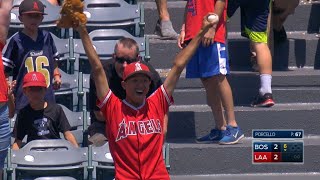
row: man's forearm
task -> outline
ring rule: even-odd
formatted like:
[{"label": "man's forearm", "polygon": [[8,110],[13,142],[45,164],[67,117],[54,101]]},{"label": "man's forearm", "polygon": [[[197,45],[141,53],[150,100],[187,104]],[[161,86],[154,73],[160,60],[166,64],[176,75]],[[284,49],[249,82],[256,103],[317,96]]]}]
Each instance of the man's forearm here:
[{"label": "man's forearm", "polygon": [[91,67],[92,74],[94,78],[95,86],[96,84],[97,98],[100,100],[102,100],[108,92],[109,90],[108,82],[102,65],[100,61],[99,57],[94,48],[85,26],[81,26],[77,29],[80,35],[85,51],[86,54],[89,60]]},{"label": "man's forearm", "polygon": [[101,73],[101,70],[103,70],[103,68],[98,56],[94,48],[93,47],[91,40],[85,27],[80,27],[79,30],[78,30],[83,44],[85,52],[89,60],[89,62],[93,71],[92,72],[95,76],[97,73]]}]

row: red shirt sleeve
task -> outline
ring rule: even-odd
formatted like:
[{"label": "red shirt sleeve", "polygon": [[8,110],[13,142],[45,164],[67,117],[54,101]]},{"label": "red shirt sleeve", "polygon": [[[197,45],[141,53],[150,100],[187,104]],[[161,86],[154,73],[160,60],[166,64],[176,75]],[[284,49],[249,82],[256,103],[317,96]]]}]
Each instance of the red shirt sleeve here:
[{"label": "red shirt sleeve", "polygon": [[110,119],[109,117],[108,119],[108,115],[112,115],[110,114],[112,109],[116,106],[117,106],[118,103],[120,103],[120,99],[114,95],[114,94],[110,89],[107,94],[103,99],[102,101],[98,100],[97,101],[97,105],[100,109],[100,110],[103,114],[107,122],[109,118]]},{"label": "red shirt sleeve", "polygon": [[173,104],[174,102],[173,97],[168,95],[166,91],[166,90],[162,84],[153,94],[149,96],[148,101],[152,102],[156,107],[156,108],[160,113],[164,115],[168,112],[169,108],[169,106]]}]

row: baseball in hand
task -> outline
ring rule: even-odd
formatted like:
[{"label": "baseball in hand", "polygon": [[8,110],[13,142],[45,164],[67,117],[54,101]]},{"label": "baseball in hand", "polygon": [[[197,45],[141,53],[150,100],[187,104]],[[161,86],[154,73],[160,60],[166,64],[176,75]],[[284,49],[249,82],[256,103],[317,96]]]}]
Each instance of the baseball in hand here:
[{"label": "baseball in hand", "polygon": [[208,21],[212,23],[213,22],[217,22],[219,18],[216,14],[213,14],[208,16]]}]

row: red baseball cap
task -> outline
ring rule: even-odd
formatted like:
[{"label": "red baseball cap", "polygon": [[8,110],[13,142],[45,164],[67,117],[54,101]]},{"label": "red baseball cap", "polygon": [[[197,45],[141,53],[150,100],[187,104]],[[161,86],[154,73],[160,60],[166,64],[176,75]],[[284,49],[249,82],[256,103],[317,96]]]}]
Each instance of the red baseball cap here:
[{"label": "red baseball cap", "polygon": [[19,13],[20,15],[28,13],[37,13],[45,15],[47,14],[45,13],[44,12],[45,5],[39,0],[23,0],[19,6]]},{"label": "red baseball cap", "polygon": [[144,64],[140,63],[140,61],[136,62],[131,63],[124,68],[123,76],[123,80],[127,80],[128,78],[133,76],[137,74],[143,74],[147,76],[151,79],[151,73],[148,67]]},{"label": "red baseball cap", "polygon": [[46,80],[44,75],[42,73],[38,72],[31,72],[27,73],[24,77],[23,82],[23,88],[28,87],[32,87],[30,86],[36,87],[34,86],[39,87],[43,87],[47,88]]}]

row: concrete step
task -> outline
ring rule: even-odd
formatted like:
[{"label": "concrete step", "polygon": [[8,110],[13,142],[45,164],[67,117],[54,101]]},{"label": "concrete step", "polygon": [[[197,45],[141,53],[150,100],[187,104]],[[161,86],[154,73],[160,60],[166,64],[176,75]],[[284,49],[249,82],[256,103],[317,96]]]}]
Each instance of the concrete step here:
[{"label": "concrete step", "polygon": [[[276,103],[320,103],[320,87],[285,87],[283,88],[273,88],[272,91],[273,97]],[[202,104],[206,104],[206,93],[204,88],[199,88],[195,89],[181,89],[175,90],[173,95],[176,105],[187,105]],[[232,88],[233,94],[234,104],[237,105],[249,106],[251,102],[258,93],[259,85],[254,88],[247,88],[237,87],[233,86]],[[216,92],[211,92],[214,93]]]},{"label": "concrete step", "polygon": [[[317,70],[301,68],[302,69],[292,69],[288,71],[274,71],[272,81],[273,95],[277,103],[295,103],[300,102],[304,103],[319,102],[320,99],[319,95],[320,81],[320,70]],[[235,105],[242,105],[249,106],[254,96],[258,93],[258,89],[260,86],[260,77],[256,72],[240,71],[232,71],[230,76],[227,77],[233,91],[234,101]],[[182,105],[206,104],[206,94],[200,79],[185,79],[185,70],[181,76],[174,93],[175,105]],[[164,81],[169,69],[158,69],[163,81]]]},{"label": "concrete step", "polygon": [[[307,68],[294,68],[286,71],[273,71],[272,76],[272,86],[275,87],[320,87],[320,70],[316,70]],[[247,71],[231,71],[231,74],[227,77],[230,84],[232,88],[236,90],[241,87],[252,88],[256,89],[260,84],[260,77],[257,72]],[[176,87],[176,89],[180,89],[193,88],[191,89],[199,88],[203,88],[203,86],[200,79],[197,78],[193,79],[185,79],[185,71],[183,71]],[[157,69],[164,82],[167,74],[170,69]]]},{"label": "concrete step", "polygon": [[[305,32],[301,32],[297,31],[288,33],[288,40],[283,43],[274,43],[273,64],[273,68],[279,70],[285,69],[289,67],[295,67],[302,68],[300,67],[310,66],[316,68],[320,67],[319,57],[320,59],[320,38],[315,34],[308,34]],[[235,70],[237,69],[250,68],[251,66],[250,60],[251,54],[249,50],[249,43],[248,39],[241,37],[240,33],[228,33],[228,48],[230,64],[231,68]]]},{"label": "concrete step", "polygon": [[302,180],[300,179],[309,180],[317,180],[320,178],[320,174],[318,173],[282,173],[284,174],[278,173],[266,173],[264,174],[235,174],[226,174],[218,175],[220,174],[210,175],[174,175],[170,176],[172,180],[236,180],[268,180],[272,179],[277,180]]},{"label": "concrete step", "polygon": [[[320,23],[317,17],[320,17],[320,3],[301,3],[295,10],[294,14],[289,16],[286,21],[284,26],[287,31],[307,31],[310,33],[315,33],[319,32]],[[168,9],[174,29],[178,32],[181,28],[183,21],[183,17],[186,1],[168,1],[167,5]],[[153,34],[154,32],[155,26],[158,19],[158,14],[156,4],[153,0],[147,1],[149,2],[144,2],[145,12],[145,20],[146,24],[145,31],[146,34]],[[228,32],[240,32],[240,10],[237,10],[231,20],[228,24]]]},{"label": "concrete step", "polygon": [[[231,145],[226,146],[215,144],[197,144],[192,142],[180,141],[170,142],[170,161],[171,167],[170,174],[175,175],[189,175],[212,174],[243,174],[258,173],[256,174],[265,173],[306,173],[319,172],[319,167],[320,157],[318,151],[320,147],[320,138],[317,136],[312,136],[304,139],[304,164],[262,164],[256,165],[252,164],[252,139],[248,138],[244,139],[241,144]],[[278,179],[276,175],[273,179]],[[247,179],[243,177],[239,179]],[[260,180],[264,178],[256,178]],[[252,177],[249,179],[256,179]],[[238,179],[237,177],[232,179]]]},{"label": "concrete step", "polygon": [[[306,32],[293,32],[288,35],[288,41],[280,44],[275,44],[274,51],[273,61],[273,65],[274,69],[282,70],[291,67],[304,67],[308,66],[318,68],[320,68],[320,47],[319,38],[314,34],[306,34]],[[170,68],[175,57],[180,50],[177,46],[177,40],[161,40],[156,37],[158,36],[150,36],[150,47],[151,63],[154,67],[159,69],[164,68]],[[249,49],[249,41],[246,39],[240,36],[240,33],[228,33],[228,49],[231,69],[236,70],[244,70],[242,69],[250,70],[251,68],[250,58],[251,56]],[[162,55],[166,54],[166,56]]]},{"label": "concrete step", "polygon": [[[256,108],[240,106],[235,106],[235,114],[238,125],[240,126],[246,137],[250,137],[253,129],[304,129],[305,134],[315,134],[320,135],[319,131],[320,127],[319,119],[320,113],[320,103],[293,103],[291,104],[277,104],[270,108]],[[168,140],[181,139],[188,139],[193,140],[197,137],[205,136],[214,126],[214,122],[211,110],[207,105],[174,105],[170,107],[168,131],[167,138]]]}]

